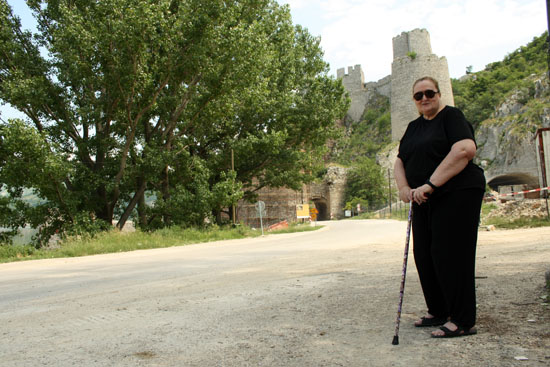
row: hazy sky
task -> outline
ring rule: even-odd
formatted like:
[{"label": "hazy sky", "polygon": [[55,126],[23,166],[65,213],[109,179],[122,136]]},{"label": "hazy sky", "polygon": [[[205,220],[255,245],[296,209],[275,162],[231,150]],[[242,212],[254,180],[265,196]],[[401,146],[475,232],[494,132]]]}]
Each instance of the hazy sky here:
[{"label": "hazy sky", "polygon": [[375,81],[390,74],[393,56],[392,38],[404,32],[419,28],[425,28],[430,34],[433,54],[447,57],[451,77],[457,78],[465,74],[466,66],[473,65],[473,71],[482,70],[489,63],[502,60],[505,55],[530,42],[534,37],[539,36],[548,28],[547,21],[546,4],[545,0],[320,0],[277,0],[282,4],[290,4],[294,23],[307,27],[312,35],[321,36],[321,44],[331,68],[331,74],[335,75],[338,68],[361,64],[367,81]]}]

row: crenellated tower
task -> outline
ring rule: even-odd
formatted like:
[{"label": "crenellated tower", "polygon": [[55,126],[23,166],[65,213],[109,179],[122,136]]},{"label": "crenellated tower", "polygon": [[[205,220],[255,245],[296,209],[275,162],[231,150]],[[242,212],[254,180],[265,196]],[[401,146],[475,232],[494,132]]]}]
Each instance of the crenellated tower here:
[{"label": "crenellated tower", "polygon": [[409,32],[404,32],[393,38],[393,56],[391,80],[391,110],[392,140],[396,141],[401,138],[409,122],[418,117],[418,112],[412,98],[412,87],[414,82],[423,76],[430,76],[436,79],[439,83],[441,94],[441,100],[443,104],[454,106],[454,100],[447,61],[445,57],[439,57],[432,53],[429,31],[422,29],[415,29]]}]

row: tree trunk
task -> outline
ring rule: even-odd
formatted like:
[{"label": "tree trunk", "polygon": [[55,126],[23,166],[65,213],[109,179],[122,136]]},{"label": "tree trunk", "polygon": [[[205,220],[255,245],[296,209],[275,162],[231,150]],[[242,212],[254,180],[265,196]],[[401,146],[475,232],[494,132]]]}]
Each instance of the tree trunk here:
[{"label": "tree trunk", "polygon": [[117,228],[122,229],[132,212],[135,207],[139,201],[144,195],[145,190],[147,186],[147,181],[141,179],[141,184],[128,205],[125,210],[117,224]]}]

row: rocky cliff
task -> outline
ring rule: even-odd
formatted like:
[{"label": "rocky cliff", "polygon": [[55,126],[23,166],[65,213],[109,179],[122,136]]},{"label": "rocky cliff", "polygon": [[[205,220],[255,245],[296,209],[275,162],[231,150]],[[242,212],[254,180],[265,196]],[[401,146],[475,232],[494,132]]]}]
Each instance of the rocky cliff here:
[{"label": "rocky cliff", "polygon": [[538,128],[550,127],[550,90],[547,75],[530,77],[530,87],[514,91],[503,103],[496,107],[492,118],[486,120],[480,125],[476,134],[478,149],[476,160],[479,165],[484,168],[487,181],[493,189],[498,189],[498,186],[510,186],[521,185],[529,188],[538,187],[539,181],[535,135]]},{"label": "rocky cliff", "polygon": [[[475,162],[484,168],[487,181],[495,191],[500,186],[508,187],[502,191],[519,190],[539,187],[539,168],[537,163],[535,135],[538,128],[550,127],[550,88],[546,74],[530,77],[530,87],[513,92],[502,104],[495,108],[494,116],[481,124],[476,132],[476,138],[478,149]],[[377,162],[385,169],[392,169],[397,155],[398,143],[392,143],[377,154]]]}]

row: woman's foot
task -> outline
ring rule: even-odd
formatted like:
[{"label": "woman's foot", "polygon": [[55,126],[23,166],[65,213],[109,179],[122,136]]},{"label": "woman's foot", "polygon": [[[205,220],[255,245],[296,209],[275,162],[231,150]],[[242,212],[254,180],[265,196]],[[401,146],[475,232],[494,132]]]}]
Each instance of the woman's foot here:
[{"label": "woman's foot", "polygon": [[447,338],[464,336],[477,334],[477,330],[474,326],[466,330],[466,329],[458,326],[452,322],[448,321],[439,329],[432,332],[431,335],[434,338]]},{"label": "woman's foot", "polygon": [[426,327],[439,326],[444,324],[447,320],[448,319],[444,318],[436,317],[428,313],[427,315],[421,318],[413,324],[417,327]]}]

